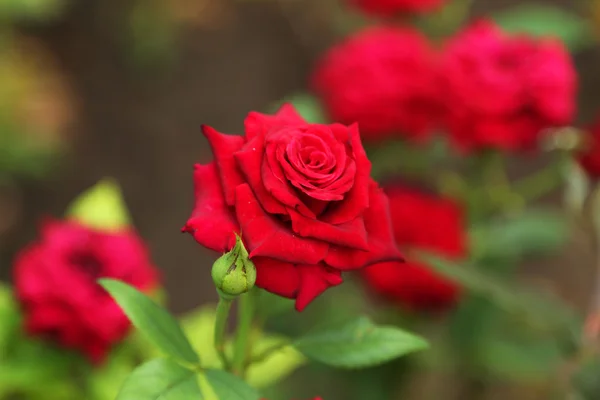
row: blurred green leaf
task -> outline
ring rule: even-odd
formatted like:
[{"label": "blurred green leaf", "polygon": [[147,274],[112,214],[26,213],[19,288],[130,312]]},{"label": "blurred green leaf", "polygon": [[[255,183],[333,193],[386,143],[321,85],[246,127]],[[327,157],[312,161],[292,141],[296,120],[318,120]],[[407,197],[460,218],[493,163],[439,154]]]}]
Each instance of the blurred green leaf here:
[{"label": "blurred green leaf", "polygon": [[294,300],[281,297],[266,291],[267,290],[259,290],[257,296],[257,307],[256,307],[258,315],[265,319],[294,310]]},{"label": "blurred green leaf", "polygon": [[538,329],[556,332],[558,330],[573,337],[579,337],[578,329],[582,326],[579,318],[561,301],[545,293],[537,292],[531,288],[524,288],[516,282],[510,282],[485,273],[479,268],[446,260],[435,255],[422,253],[417,257],[434,270],[447,278],[452,280],[474,293],[482,296],[504,311],[520,316],[530,324]]},{"label": "blurred green leaf", "polygon": [[159,0],[137,0],[134,4],[130,17],[129,28],[130,47],[127,52],[132,56],[133,61],[143,66],[163,64],[173,61],[176,55],[178,31],[178,26],[176,22],[173,18],[167,2]]},{"label": "blurred green leaf", "polygon": [[121,388],[126,380],[140,363],[148,361],[155,357],[161,357],[161,353],[157,354],[155,346],[149,346],[148,341],[140,341],[138,338],[138,332],[136,331],[111,351],[110,355],[103,365],[95,368],[93,373],[89,374],[88,385],[90,396],[93,400],[114,400],[117,396]]},{"label": "blurred green leaf", "polygon": [[323,110],[323,106],[317,97],[311,94],[304,92],[299,92],[286,97],[272,107],[270,111],[275,112],[285,103],[291,103],[296,109],[299,114],[309,123],[327,123],[328,119]]},{"label": "blurred green leaf", "polygon": [[0,3],[0,19],[10,19],[16,22],[20,20],[32,20],[43,21],[55,19],[61,15],[67,4],[67,1],[63,0],[2,0]]},{"label": "blurred green leaf", "polygon": [[[289,343],[289,339],[278,335],[266,334],[253,338],[253,342],[251,358],[255,360],[248,368],[246,379],[249,385],[256,388],[262,388],[270,385],[284,378],[306,362],[305,358],[291,346],[283,344]],[[215,306],[208,305],[183,316],[181,324],[188,336],[193,347],[202,357],[202,366],[206,368],[221,368],[222,364],[214,347],[213,341],[215,318]],[[226,353],[232,349],[231,340],[226,343]],[[276,348],[275,352],[269,351]],[[268,356],[264,357],[268,351]]]},{"label": "blurred green leaf", "polygon": [[578,399],[585,400],[595,400],[600,398],[600,360],[597,356],[585,361],[574,375],[572,379],[571,385],[575,393],[579,396]]},{"label": "blurred green leaf", "polygon": [[78,196],[70,205],[66,213],[66,217],[73,219],[84,225],[94,229],[105,230],[119,230],[131,225],[130,217],[119,186],[115,180],[105,178]]},{"label": "blurred green leaf", "polygon": [[553,336],[531,329],[525,324],[515,323],[505,314],[493,319],[492,323],[487,325],[487,332],[482,332],[482,338],[478,351],[478,361],[488,372],[504,379],[509,379],[513,381],[542,381],[551,377],[560,366],[564,359],[565,354],[560,342]]},{"label": "blurred green leaf", "polygon": [[222,370],[209,369],[204,372],[208,382],[217,396],[219,400],[259,400],[261,396],[258,392],[241,379],[233,375]]},{"label": "blurred green leaf", "polygon": [[481,225],[472,228],[470,232],[472,253],[475,259],[482,257],[518,259],[523,257],[558,251],[560,246],[564,244],[568,238],[569,226],[564,216],[555,212],[544,210],[530,210],[515,216]]},{"label": "blurred green leaf", "polygon": [[[252,362],[247,371],[246,381],[252,386],[258,388],[262,388],[267,387],[285,378],[298,368],[306,363],[307,359],[291,345],[286,345],[290,340],[281,336],[268,335],[260,338],[253,343],[252,351],[253,357],[261,360]],[[271,350],[278,349],[275,351]]]},{"label": "blurred green leaf", "polygon": [[513,33],[524,33],[540,37],[555,37],[563,41],[568,48],[572,51],[578,51],[584,47],[594,43],[593,39],[594,37],[592,28],[587,20],[582,17],[562,8],[549,4],[524,2],[515,6],[492,15],[492,17],[504,30]]},{"label": "blurred green leaf", "polygon": [[579,214],[583,210],[586,199],[590,191],[590,180],[586,173],[581,167],[579,163],[574,160],[566,164],[564,173],[565,177],[564,181],[565,185],[564,195],[564,202],[568,210]]},{"label": "blurred green leaf", "polygon": [[210,304],[194,310],[184,315],[180,318],[180,322],[183,329],[188,338],[193,349],[202,356],[202,366],[206,368],[223,368],[218,354],[214,346],[214,328],[216,317],[216,305]]},{"label": "blurred green leaf", "polygon": [[117,400],[184,400],[193,399],[202,400],[203,397],[198,384],[195,371],[186,368],[171,360],[165,359],[156,359],[140,366],[135,370],[125,382],[116,399]]},{"label": "blurred green leaf", "polygon": [[307,357],[325,364],[340,368],[356,368],[367,367],[381,364],[407,354],[427,348],[428,343],[422,338],[392,326],[376,326],[368,318],[362,317],[357,319],[317,330],[298,339],[294,342],[294,346]]},{"label": "blurred green leaf", "polygon": [[153,343],[167,354],[179,360],[198,365],[199,359],[176,319],[170,314],[136,289],[120,281],[109,279],[100,279],[99,283],[107,290],[120,306],[136,328],[148,337]]}]

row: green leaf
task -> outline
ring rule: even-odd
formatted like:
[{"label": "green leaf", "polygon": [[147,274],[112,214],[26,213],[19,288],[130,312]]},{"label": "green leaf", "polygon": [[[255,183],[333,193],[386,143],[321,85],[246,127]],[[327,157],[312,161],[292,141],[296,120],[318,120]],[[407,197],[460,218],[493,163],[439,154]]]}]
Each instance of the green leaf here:
[{"label": "green leaf", "polygon": [[600,398],[600,381],[597,376],[600,376],[600,359],[596,356],[584,361],[580,366],[579,370],[574,375],[572,379],[572,386],[579,397],[576,399],[588,400],[592,400]]},{"label": "green leaf", "polygon": [[560,246],[565,243],[568,237],[569,227],[567,222],[563,215],[547,210],[531,210],[511,218],[492,222],[484,226],[478,226],[470,230],[471,246],[474,257],[518,259],[525,256],[537,255],[553,251],[558,251]]},{"label": "green leaf", "polygon": [[482,272],[483,267],[475,267],[471,265],[463,265],[452,262],[431,254],[419,254],[418,259],[425,263],[434,270],[445,277],[454,281],[474,293],[480,295],[491,302],[497,307],[520,317],[533,327],[555,333],[560,332],[574,338],[580,335],[578,331],[581,323],[573,311],[558,299],[546,293],[537,292],[530,288],[521,287],[515,282],[507,282]]},{"label": "green leaf", "polygon": [[581,214],[584,208],[586,199],[590,193],[591,182],[586,172],[582,168],[580,164],[574,160],[572,160],[566,164],[564,170],[565,180],[564,178],[565,188],[563,195],[563,200],[565,205],[568,210],[577,214]]},{"label": "green leaf", "polygon": [[540,3],[528,3],[524,3],[492,15],[492,17],[505,31],[513,33],[524,33],[540,37],[555,37],[563,41],[568,48],[572,51],[577,51],[593,42],[593,30],[587,20],[582,17],[557,6]]},{"label": "green leaf", "polygon": [[361,317],[352,321],[316,331],[297,340],[293,345],[307,357],[331,366],[342,368],[358,368],[378,365],[390,361],[403,355],[427,348],[427,342],[422,338],[392,326],[376,326],[367,317]]},{"label": "green leaf", "polygon": [[266,291],[267,290],[259,290],[257,296],[257,304],[256,311],[259,316],[266,319],[294,310],[294,300],[281,297]]},{"label": "green leaf", "polygon": [[[301,366],[307,362],[306,358],[292,346],[284,344],[289,343],[289,339],[279,336],[270,335],[258,338],[254,343],[252,347],[252,356],[261,359],[252,363],[247,370],[246,381],[252,386],[258,388],[264,388],[270,386],[283,379]],[[265,357],[265,353],[270,355]],[[278,349],[275,351],[271,350]]]},{"label": "green leaf", "polygon": [[219,400],[259,400],[261,397],[258,392],[239,378],[222,370],[209,369],[204,372],[208,382],[217,396]]},{"label": "green leaf", "polygon": [[309,123],[326,123],[329,121],[323,111],[323,107],[317,97],[307,93],[301,92],[288,96],[276,104],[272,111],[276,111],[283,103],[291,103],[296,109],[299,114]]},{"label": "green leaf", "polygon": [[119,187],[117,183],[110,179],[104,179],[91,188],[80,195],[74,200],[68,209],[66,216],[92,228],[103,230],[118,230],[131,225],[130,218]]},{"label": "green leaf", "polygon": [[146,363],[137,368],[129,377],[125,382],[118,395],[116,400],[197,400],[202,400],[203,397],[198,384],[195,371],[186,368],[169,359],[158,359]]},{"label": "green leaf", "polygon": [[132,322],[134,326],[147,336],[154,344],[167,354],[179,360],[195,364],[199,363],[199,359],[175,318],[149,298],[134,288],[120,281],[109,279],[100,279],[99,282],[111,295],[117,302]]}]

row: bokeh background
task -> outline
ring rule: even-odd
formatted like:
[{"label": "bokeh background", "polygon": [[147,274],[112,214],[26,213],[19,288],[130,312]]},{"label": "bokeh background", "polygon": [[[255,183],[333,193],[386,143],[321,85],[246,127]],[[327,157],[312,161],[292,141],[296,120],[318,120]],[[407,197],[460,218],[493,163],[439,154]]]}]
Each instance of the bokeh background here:
[{"label": "bokeh background", "polygon": [[[199,131],[201,124],[209,124],[226,133],[242,132],[244,116],[251,110],[267,110],[289,94],[304,89],[314,61],[345,30],[351,29],[352,20],[340,18],[339,6],[332,0],[0,0],[0,195],[0,278],[10,280],[11,263],[16,251],[35,237],[38,222],[46,215],[61,216],[70,199],[108,175],[119,181],[136,227],[149,244],[154,259],[163,271],[171,309],[178,313],[217,299],[208,272],[215,256],[179,231],[192,210],[192,164],[211,159],[209,146]],[[575,232],[562,254],[523,267],[523,279],[541,282],[578,309],[586,309],[594,282],[589,278],[594,266],[592,246],[588,236]],[[600,45],[591,43],[600,32],[600,18],[590,30],[590,43],[573,53],[580,79],[578,123],[588,123],[600,109]],[[598,0],[539,0],[588,17],[600,8]],[[517,5],[523,0],[474,0],[470,10],[472,18]],[[517,175],[532,167],[525,159],[512,165],[512,173]],[[504,390],[494,390],[489,398],[514,398]],[[559,201],[559,194],[545,201]]]}]

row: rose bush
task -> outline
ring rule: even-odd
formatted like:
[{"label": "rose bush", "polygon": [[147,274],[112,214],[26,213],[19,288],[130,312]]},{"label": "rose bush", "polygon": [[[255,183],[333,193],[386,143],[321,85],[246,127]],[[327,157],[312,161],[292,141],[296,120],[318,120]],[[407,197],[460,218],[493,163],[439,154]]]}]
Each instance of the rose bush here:
[{"label": "rose bush", "polygon": [[425,37],[417,31],[408,28],[374,27],[360,31],[328,51],[317,64],[311,79],[311,87],[321,98],[325,107],[332,118],[343,123],[358,123],[364,141],[380,141],[394,135],[414,140],[423,140],[427,137],[436,122],[439,96],[436,86],[435,75],[435,56]]},{"label": "rose bush", "polygon": [[157,272],[151,262],[145,245],[133,230],[127,229],[112,232],[92,229],[73,221],[48,220],[42,226],[40,239],[19,253],[14,264],[14,276],[15,294],[23,311],[25,328],[30,334],[50,339],[63,346],[80,351],[94,362],[101,362],[113,345],[125,337],[130,327],[130,322],[112,298],[95,280],[102,277],[119,279],[141,290],[147,291],[155,287],[158,281]]},{"label": "rose bush", "polygon": [[440,311],[453,306],[459,297],[460,289],[457,285],[433,272],[426,264],[410,259],[410,250],[419,250],[431,252],[453,259],[460,258],[466,254],[466,235],[461,207],[448,199],[435,197],[413,190],[397,186],[392,186],[385,189],[390,201],[390,209],[395,236],[398,244],[407,254],[407,262],[402,264],[394,262],[379,263],[364,269],[362,275],[368,287],[378,294],[408,309],[419,311]]},{"label": "rose bush", "polygon": [[572,119],[575,109],[576,74],[570,56],[560,41],[547,38],[537,39],[523,35],[510,37],[490,21],[481,20],[466,29],[447,43],[441,61],[440,83],[443,95],[443,121],[454,143],[463,150],[497,149],[511,151],[519,151],[534,148],[541,134],[545,129],[568,124]]},{"label": "rose bush", "polygon": [[441,6],[445,2],[442,0],[348,0],[350,4],[356,7],[364,13],[380,16],[388,16],[403,13],[420,13],[433,11]]},{"label": "rose bush", "polygon": [[600,120],[598,120],[588,128],[583,147],[579,154],[578,160],[580,164],[590,177],[596,179],[600,178]]},{"label": "rose bush", "polygon": [[301,310],[328,287],[342,283],[341,271],[358,269],[377,262],[402,259],[393,239],[386,196],[370,177],[371,165],[362,146],[357,126],[307,124],[290,105],[285,105],[273,116],[253,112],[245,119],[245,136],[226,135],[204,125],[203,131],[212,148],[215,160],[207,165],[195,165],[195,207],[183,230],[192,234],[199,243],[213,250],[222,252],[232,249],[235,232],[239,233],[257,270],[256,285],[280,296],[296,299],[296,309]]}]

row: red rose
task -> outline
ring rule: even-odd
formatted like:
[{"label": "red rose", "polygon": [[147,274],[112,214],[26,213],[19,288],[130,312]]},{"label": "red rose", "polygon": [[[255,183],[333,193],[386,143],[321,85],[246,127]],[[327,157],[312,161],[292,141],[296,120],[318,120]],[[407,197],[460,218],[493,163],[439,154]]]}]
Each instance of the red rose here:
[{"label": "red rose", "polygon": [[394,243],[388,212],[387,198],[370,177],[370,163],[361,144],[357,126],[307,124],[290,105],[286,105],[274,116],[251,112],[245,122],[245,136],[225,135],[205,125],[202,129],[213,150],[215,161],[205,165],[196,165],[194,174],[196,203],[192,214],[183,230],[191,233],[199,243],[211,249],[222,252],[233,247],[234,232],[239,232],[257,269],[256,285],[278,295],[296,299],[296,309],[301,310],[328,287],[341,284],[341,271],[361,268],[376,262],[402,259]]},{"label": "red rose", "polygon": [[426,139],[436,119],[438,94],[436,87],[434,65],[434,55],[425,37],[415,30],[390,27],[374,27],[361,31],[329,50],[317,65],[312,77],[312,87],[321,98],[328,112],[334,120],[349,124],[358,122],[364,140],[377,141],[395,135],[411,139]]},{"label": "red rose", "polygon": [[433,11],[441,6],[444,1],[442,0],[347,0],[353,5],[365,13],[378,16],[391,16],[402,13],[420,13]]},{"label": "red rose", "polygon": [[578,160],[580,164],[590,177],[596,179],[600,178],[600,119],[588,129],[588,133],[586,140],[585,148],[579,153]]},{"label": "red rose", "polygon": [[446,47],[441,62],[441,85],[444,96],[444,122],[455,144],[464,150],[499,149],[513,151],[534,148],[543,129],[568,124],[573,116],[575,106],[576,74],[569,55],[560,42],[550,39],[539,40],[525,36],[508,36],[490,21],[479,21],[450,41]]},{"label": "red rose", "polygon": [[93,362],[100,362],[114,344],[125,337],[130,327],[129,320],[110,296],[96,281],[102,277],[119,279],[142,290],[152,289],[157,284],[157,273],[150,261],[147,249],[135,232],[128,230],[112,233],[94,230],[72,221],[46,221],[42,227],[40,240],[28,246],[17,256],[14,266],[14,282],[16,295],[22,307],[26,330],[31,334],[49,338],[66,347],[76,349],[87,355]]},{"label": "red rose", "polygon": [[[409,252],[413,249],[434,252],[449,258],[460,258],[466,253],[466,239],[462,211],[455,203],[448,199],[432,197],[422,193],[398,187],[392,187],[386,190],[390,200],[390,207],[394,232],[398,245]],[[405,263],[387,262],[374,265],[363,270],[363,277],[368,286],[377,293],[410,309],[420,311],[433,311],[442,310],[454,305],[458,298],[460,290],[454,283],[438,275],[420,262],[409,260]]]}]

